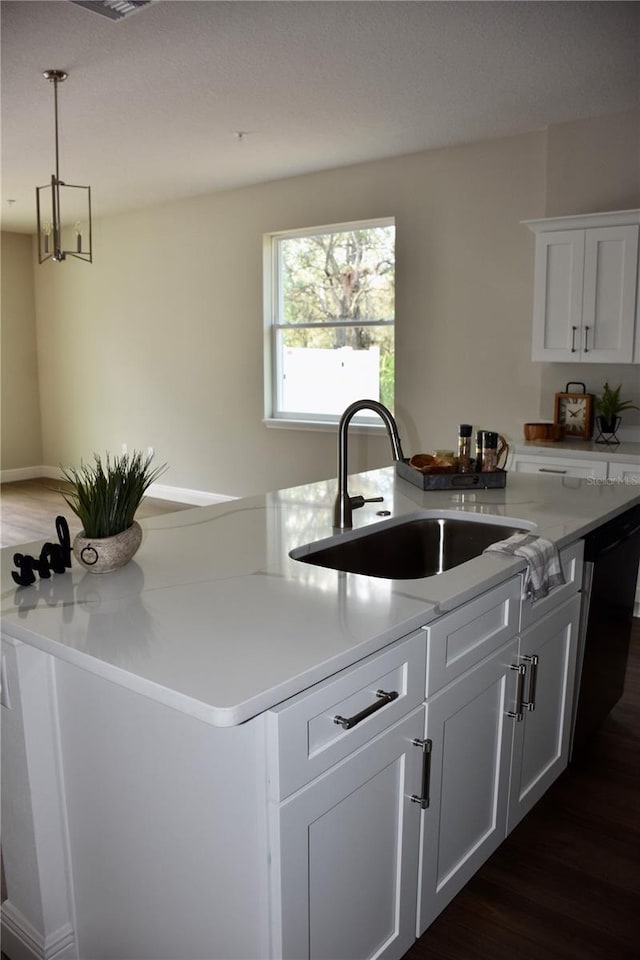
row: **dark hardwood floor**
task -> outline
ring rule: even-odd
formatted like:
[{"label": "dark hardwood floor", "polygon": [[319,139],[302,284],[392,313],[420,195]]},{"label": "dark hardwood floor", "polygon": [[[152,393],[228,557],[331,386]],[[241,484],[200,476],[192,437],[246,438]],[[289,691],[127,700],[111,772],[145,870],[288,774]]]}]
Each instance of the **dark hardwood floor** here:
[{"label": "dark hardwood floor", "polygon": [[[81,528],[81,524],[63,499],[62,492],[68,485],[61,481],[45,478],[3,483],[0,487],[1,524],[0,546],[4,547],[44,539],[55,539],[55,516],[62,515],[67,519],[72,538]],[[190,508],[191,505],[145,497],[136,514],[137,519]]]},{"label": "dark hardwood floor", "polygon": [[[624,695],[594,739],[589,755],[570,765],[543,798],[405,956],[404,960],[636,960],[640,955],[640,619],[635,619]],[[1,487],[3,544],[50,537],[56,512],[71,518],[54,481],[28,481],[18,484],[5,484]],[[177,510],[187,506],[146,499],[139,515]]]},{"label": "dark hardwood floor", "polygon": [[587,756],[570,765],[540,801],[405,956],[404,960],[636,960],[640,955],[640,619],[635,619],[624,695],[600,729]]}]

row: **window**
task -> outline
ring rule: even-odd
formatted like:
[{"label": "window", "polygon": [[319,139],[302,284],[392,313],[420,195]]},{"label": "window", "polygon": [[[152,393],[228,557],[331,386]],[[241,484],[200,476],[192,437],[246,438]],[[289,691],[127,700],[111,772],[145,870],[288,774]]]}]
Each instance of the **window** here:
[{"label": "window", "polygon": [[[267,371],[271,389],[266,391],[267,419],[336,423],[344,409],[357,398],[378,399],[393,411],[394,381],[395,228],[393,220],[377,220],[268,235],[266,248],[267,312]],[[377,418],[365,411],[357,419],[377,423]]]}]

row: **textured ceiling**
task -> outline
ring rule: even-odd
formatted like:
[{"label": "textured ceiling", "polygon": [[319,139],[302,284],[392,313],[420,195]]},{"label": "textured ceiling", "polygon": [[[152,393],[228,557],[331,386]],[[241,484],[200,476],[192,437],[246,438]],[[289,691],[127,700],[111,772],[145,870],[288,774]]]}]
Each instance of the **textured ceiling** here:
[{"label": "textured ceiling", "polygon": [[380,158],[470,141],[520,133],[552,123],[631,109],[640,99],[640,4],[632,2],[409,2],[402,0],[310,2],[223,2],[159,0],[116,23],[68,1],[1,0],[2,227],[27,232],[35,229],[34,186],[47,183],[53,170],[53,92],[41,72],[49,68],[67,69],[70,78],[59,88],[61,180],[91,185],[95,217],[194,195]]}]

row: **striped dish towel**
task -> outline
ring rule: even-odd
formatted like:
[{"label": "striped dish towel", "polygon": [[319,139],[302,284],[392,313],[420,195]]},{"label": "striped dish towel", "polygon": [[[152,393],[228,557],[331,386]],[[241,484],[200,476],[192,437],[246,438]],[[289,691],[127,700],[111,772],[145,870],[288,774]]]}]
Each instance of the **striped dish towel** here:
[{"label": "striped dish towel", "polygon": [[497,542],[489,546],[484,552],[495,552],[519,557],[527,560],[528,566],[525,582],[525,594],[528,599],[535,601],[547,596],[550,590],[557,586],[565,583],[557,547],[550,541],[528,533],[514,535],[502,541]]}]

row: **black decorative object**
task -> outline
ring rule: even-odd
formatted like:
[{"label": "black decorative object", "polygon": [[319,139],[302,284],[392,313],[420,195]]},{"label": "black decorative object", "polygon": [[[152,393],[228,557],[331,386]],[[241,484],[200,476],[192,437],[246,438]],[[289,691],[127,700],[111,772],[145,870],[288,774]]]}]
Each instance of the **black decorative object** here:
[{"label": "black decorative object", "polygon": [[609,386],[608,382],[604,382],[602,395],[597,395],[595,405],[598,412],[597,422],[600,432],[595,442],[606,444],[620,444],[616,435],[621,423],[620,413],[630,409],[638,410],[640,408],[629,400],[620,400],[622,383],[613,388]]},{"label": "black decorative object", "polygon": [[43,547],[38,558],[18,553],[14,554],[13,561],[19,572],[12,571],[12,578],[20,586],[27,586],[33,584],[36,578],[36,573],[43,579],[49,579],[52,571],[56,573],[64,573],[71,565],[71,544],[68,524],[65,518],[61,516],[57,516],[55,521],[58,543],[46,542]]},{"label": "black decorative object", "polygon": [[617,437],[617,431],[621,423],[621,416],[614,416],[608,420],[602,415],[597,415],[596,421],[599,431],[599,433],[595,440],[596,443],[614,445],[618,445],[620,441]]}]

